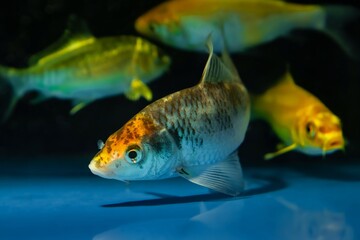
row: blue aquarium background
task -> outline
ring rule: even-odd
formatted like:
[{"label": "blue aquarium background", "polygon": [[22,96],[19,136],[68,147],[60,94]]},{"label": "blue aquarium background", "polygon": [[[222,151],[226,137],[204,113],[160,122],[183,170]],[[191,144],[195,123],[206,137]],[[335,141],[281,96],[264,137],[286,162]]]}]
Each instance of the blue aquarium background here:
[{"label": "blue aquarium background", "polygon": [[[261,93],[274,83],[289,65],[297,84],[308,90],[324,102],[342,121],[343,132],[347,142],[346,149],[324,157],[312,157],[294,152],[289,152],[269,161],[263,161],[263,155],[274,150],[279,142],[276,136],[264,122],[256,121],[250,123],[245,140],[240,147],[239,154],[246,180],[246,189],[243,195],[234,198],[212,192],[179,178],[156,181],[123,182],[103,179],[91,174],[87,166],[98,150],[96,142],[100,139],[104,140],[149,103],[143,99],[133,102],[121,95],[96,101],[74,115],[69,114],[71,101],[52,99],[36,104],[29,103],[38,95],[35,91],[23,96],[8,120],[0,124],[0,239],[347,239],[360,239],[360,107],[360,15],[343,27],[343,31],[358,50],[359,59],[349,58],[335,42],[323,33],[309,30],[296,30],[289,35],[232,57],[242,79],[250,92]],[[78,1],[60,0],[33,0],[23,1],[13,0],[0,8],[0,66],[25,67],[29,58],[58,39],[65,29],[70,15],[75,14],[86,21],[92,33],[97,37],[128,34],[140,36],[134,29],[135,19],[162,1],[146,0],[133,1],[127,0]],[[154,100],[199,83],[208,54],[181,51],[151,40],[165,51],[173,59],[170,68],[163,76],[149,84],[154,94]],[[5,81],[0,81],[0,115],[10,102],[11,88]],[[317,4],[342,4],[360,8],[359,1],[316,1]],[[299,0],[295,2],[311,4],[315,1]]]}]

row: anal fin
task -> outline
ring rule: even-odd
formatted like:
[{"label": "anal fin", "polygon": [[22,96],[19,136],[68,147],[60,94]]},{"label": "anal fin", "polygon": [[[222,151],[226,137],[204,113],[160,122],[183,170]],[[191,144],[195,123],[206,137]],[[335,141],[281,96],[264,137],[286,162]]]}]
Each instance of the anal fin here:
[{"label": "anal fin", "polygon": [[225,194],[233,196],[237,196],[243,191],[244,187],[244,181],[243,177],[242,170],[237,152],[234,152],[223,161],[210,165],[202,165],[187,167],[181,167],[176,170],[181,176],[190,181],[194,183]]}]

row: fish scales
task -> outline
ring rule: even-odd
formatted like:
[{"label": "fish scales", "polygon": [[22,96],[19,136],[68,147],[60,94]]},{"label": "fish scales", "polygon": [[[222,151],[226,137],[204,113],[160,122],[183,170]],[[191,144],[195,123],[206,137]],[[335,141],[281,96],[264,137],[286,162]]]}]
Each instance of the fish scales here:
[{"label": "fish scales", "polygon": [[[225,83],[221,84],[215,84],[207,83],[196,88],[187,89],[160,100],[143,110],[148,113],[160,124],[165,126],[174,139],[180,149],[193,154],[197,152],[201,152],[200,148],[205,144],[205,146],[222,144],[224,138],[232,138],[234,134],[234,127],[237,127],[238,116],[244,114],[247,100],[243,98],[239,91],[241,91],[236,84]],[[221,153],[216,147],[214,151],[210,151],[202,157],[208,159],[210,155],[214,161]],[[236,146],[232,146],[235,151]]]},{"label": "fish scales", "polygon": [[121,128],[109,137],[105,144],[100,144],[101,148],[90,163],[89,167],[94,174],[107,178],[122,180],[149,180],[181,176],[192,182],[229,195],[238,195],[243,190],[244,186],[242,171],[236,150],[243,141],[249,120],[250,109],[249,98],[245,87],[242,83],[229,57],[224,50],[223,62],[214,54],[212,45],[208,43],[210,54],[201,79],[200,83],[193,87],[179,91],[156,101],[143,109],[131,119]]}]

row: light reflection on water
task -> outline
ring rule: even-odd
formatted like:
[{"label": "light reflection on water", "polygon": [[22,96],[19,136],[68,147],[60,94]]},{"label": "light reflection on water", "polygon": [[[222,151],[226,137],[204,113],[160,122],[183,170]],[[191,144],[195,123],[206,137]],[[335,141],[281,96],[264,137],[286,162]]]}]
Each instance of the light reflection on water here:
[{"label": "light reflection on water", "polygon": [[[322,204],[315,201],[314,205],[315,211],[306,201],[302,203],[301,199],[294,201],[287,200],[282,196],[290,195],[289,199],[298,198],[285,188],[276,192],[280,195],[276,197],[272,192],[245,197],[216,199],[211,199],[207,201],[187,202],[181,203],[177,202],[168,206],[169,213],[159,218],[156,214],[157,211],[163,211],[162,205],[150,205],[146,207],[148,218],[139,215],[139,221],[124,224],[98,234],[93,237],[94,240],[131,239],[275,239],[280,240],[284,239],[319,240],[350,240],[355,239],[353,229],[346,219],[345,213],[330,210],[326,210],[326,203],[324,206],[325,210],[317,206]],[[257,188],[261,189],[267,183],[263,180],[249,185],[248,191],[253,191]],[[178,214],[182,212],[188,214]]]},{"label": "light reflection on water", "polygon": [[[110,230],[98,234],[92,239],[97,240],[130,239],[173,239],[175,238],[186,239],[270,239],[333,240],[350,240],[354,239],[353,229],[346,221],[345,214],[326,210],[322,211],[306,211],[290,209],[278,203],[272,199],[268,198],[269,203],[256,205],[263,205],[263,209],[255,209],[245,201],[239,200],[219,203],[217,207],[208,210],[205,203],[198,203],[200,213],[190,218],[176,218],[176,213],[174,213],[174,218],[164,219],[159,219],[133,223],[122,225]],[[266,216],[260,213],[267,207]]]}]

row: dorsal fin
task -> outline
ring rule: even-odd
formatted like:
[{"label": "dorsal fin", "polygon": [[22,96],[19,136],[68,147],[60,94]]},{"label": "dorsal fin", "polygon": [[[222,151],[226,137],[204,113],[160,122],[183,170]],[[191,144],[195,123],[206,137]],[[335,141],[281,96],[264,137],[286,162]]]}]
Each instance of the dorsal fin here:
[{"label": "dorsal fin", "polygon": [[66,49],[71,46],[75,43],[82,43],[93,40],[94,38],[90,32],[85,21],[79,18],[75,15],[71,15],[68,20],[67,27],[60,39],[55,42],[43,50],[32,56],[29,60],[29,64],[32,65],[39,63],[41,61],[46,61],[50,58],[52,54],[63,49]]},{"label": "dorsal fin", "polygon": [[221,59],[225,65],[231,73],[235,79],[235,76],[239,81],[240,79],[239,74],[227,50],[225,43],[224,42],[223,50],[222,54]]},{"label": "dorsal fin", "polygon": [[225,33],[224,27],[225,29],[225,24],[223,21],[218,24],[220,24],[219,27],[221,34],[222,45],[223,47],[222,54],[221,58],[224,63],[229,70],[230,70],[233,75],[238,77],[241,82],[241,80],[239,76],[239,74],[231,58],[227,49],[227,43],[225,39]]},{"label": "dorsal fin", "polygon": [[231,60],[225,49],[225,47],[223,51],[223,61],[213,53],[213,47],[211,35],[207,39],[206,47],[207,46],[209,52],[209,56],[203,73],[201,83],[211,83],[228,82],[232,82],[239,81],[239,75],[238,75],[234,65]]},{"label": "dorsal fin", "polygon": [[294,79],[293,78],[289,70],[289,69],[288,67],[286,71],[279,80],[277,84],[288,84],[295,85]]}]

